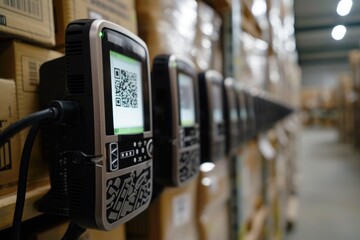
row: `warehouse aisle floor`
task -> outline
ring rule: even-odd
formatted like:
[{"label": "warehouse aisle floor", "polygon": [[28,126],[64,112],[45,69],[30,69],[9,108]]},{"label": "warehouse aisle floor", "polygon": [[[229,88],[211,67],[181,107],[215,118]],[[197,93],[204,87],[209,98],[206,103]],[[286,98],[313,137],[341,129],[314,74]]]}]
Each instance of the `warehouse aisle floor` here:
[{"label": "warehouse aisle floor", "polygon": [[304,129],[299,139],[298,156],[299,188],[300,195],[299,204],[299,215],[297,226],[287,239],[292,240],[353,240],[360,239],[360,153],[353,150],[351,146],[339,143],[336,129],[312,128]]}]

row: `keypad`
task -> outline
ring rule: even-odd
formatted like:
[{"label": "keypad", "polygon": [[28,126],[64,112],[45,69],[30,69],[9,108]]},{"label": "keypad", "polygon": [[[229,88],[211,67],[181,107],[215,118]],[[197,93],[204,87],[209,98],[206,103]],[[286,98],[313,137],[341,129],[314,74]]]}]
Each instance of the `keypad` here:
[{"label": "keypad", "polygon": [[200,158],[200,151],[199,147],[194,149],[182,152],[180,156],[180,161],[179,174],[180,182],[183,182],[187,180],[197,174],[199,168]]},{"label": "keypad", "polygon": [[135,140],[131,142],[120,144],[122,143],[114,142],[107,144],[107,155],[109,160],[108,169],[110,171],[115,171],[121,168],[125,168],[144,161],[151,159],[152,157],[152,139],[148,139],[144,140]]}]

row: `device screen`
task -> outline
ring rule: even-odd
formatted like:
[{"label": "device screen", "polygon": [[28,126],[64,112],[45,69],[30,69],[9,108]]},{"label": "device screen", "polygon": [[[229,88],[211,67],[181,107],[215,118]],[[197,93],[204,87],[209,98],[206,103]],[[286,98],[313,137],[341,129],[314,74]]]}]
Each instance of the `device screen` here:
[{"label": "device screen", "polygon": [[144,113],[142,87],[142,77],[141,72],[142,66],[141,62],[116,52],[110,50],[110,62],[111,84],[113,119],[114,135],[125,134],[135,134],[144,132]]},{"label": "device screen", "polygon": [[179,73],[178,78],[179,91],[180,113],[180,118],[181,126],[184,127],[194,126],[195,124],[195,105],[194,92],[193,79],[187,75],[183,74],[184,73]]},{"label": "device screen", "polygon": [[221,90],[222,90],[220,86],[216,84],[213,84],[212,86],[213,112],[213,118],[214,122],[218,124],[222,122],[223,122],[222,99]]}]

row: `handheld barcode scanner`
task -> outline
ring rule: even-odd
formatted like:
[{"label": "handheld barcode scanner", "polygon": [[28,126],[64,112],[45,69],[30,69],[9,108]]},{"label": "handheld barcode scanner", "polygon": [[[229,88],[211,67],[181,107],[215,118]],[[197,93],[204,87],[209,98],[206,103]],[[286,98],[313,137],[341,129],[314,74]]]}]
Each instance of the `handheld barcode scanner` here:
[{"label": "handheld barcode scanner", "polygon": [[201,113],[200,111],[201,121],[201,162],[215,162],[225,156],[225,127],[223,105],[223,78],[221,74],[214,70],[209,70],[199,74],[199,85],[200,105]]},{"label": "handheld barcode scanner", "polygon": [[200,162],[200,125],[198,96],[197,75],[194,64],[188,60],[174,55],[160,55],[155,58],[153,63],[152,80],[153,117],[154,141],[154,180],[160,185],[180,186],[195,177],[198,173]]},{"label": "handheld barcode scanner", "polygon": [[76,20],[69,24],[66,31],[65,57],[48,62],[42,66],[40,88],[43,105],[54,99],[76,102],[78,106],[78,117],[66,125],[48,125],[43,132],[43,138],[54,150],[46,153],[51,165],[51,191],[40,203],[40,209],[47,212],[69,216],[72,221],[84,227],[106,230],[110,230],[116,226],[129,220],[144,210],[150,203],[152,192],[152,116],[148,52],[146,45],[142,40],[122,27],[103,20]]},{"label": "handheld barcode scanner", "polygon": [[238,146],[239,142],[240,134],[240,122],[239,109],[237,92],[235,86],[235,80],[231,78],[226,78],[224,81],[224,90],[223,94],[224,100],[225,118],[226,138],[226,150],[227,154],[233,154],[236,150]]}]

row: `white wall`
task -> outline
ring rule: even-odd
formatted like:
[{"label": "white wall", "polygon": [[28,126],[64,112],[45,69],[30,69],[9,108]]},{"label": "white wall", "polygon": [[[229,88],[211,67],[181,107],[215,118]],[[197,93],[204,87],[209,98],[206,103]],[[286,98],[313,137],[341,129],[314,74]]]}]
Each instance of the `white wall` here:
[{"label": "white wall", "polygon": [[329,63],[328,64],[324,64],[302,65],[302,86],[306,88],[310,88],[315,87],[315,88],[322,87],[336,87],[338,83],[339,75],[345,72],[350,72],[350,66],[346,63],[342,64],[336,63]]}]

